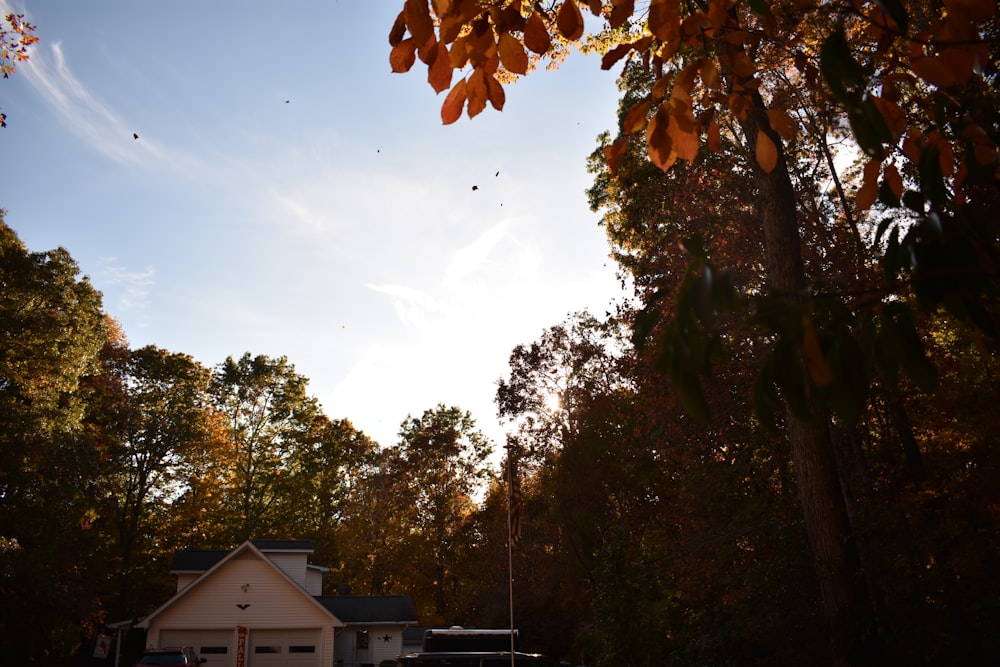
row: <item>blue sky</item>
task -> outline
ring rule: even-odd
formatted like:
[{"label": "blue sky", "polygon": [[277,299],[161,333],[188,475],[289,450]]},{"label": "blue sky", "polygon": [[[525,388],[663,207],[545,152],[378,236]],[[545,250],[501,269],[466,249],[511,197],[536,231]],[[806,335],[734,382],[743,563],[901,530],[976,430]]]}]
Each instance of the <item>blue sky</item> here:
[{"label": "blue sky", "polygon": [[65,246],[104,296],[105,310],[120,320],[133,347],[150,344],[191,355],[208,366],[245,353],[288,356],[332,419],[344,417],[383,445],[393,444],[402,420],[444,402],[470,411],[486,434],[503,445],[492,397],[514,345],[531,342],[572,311],[587,308],[600,316],[621,293],[597,215],[589,211],[584,191],[592,182],[584,166],[599,133],[614,126],[617,97],[613,73],[601,72],[598,60],[574,53],[558,72],[540,71],[507,88],[507,107],[442,127],[440,105],[421,68],[402,75],[389,72],[387,34],[403,0],[302,0],[284,3],[231,0],[204,2],[0,0],[2,12],[26,13],[41,41],[11,79],[0,81],[0,105],[9,119],[0,139],[5,165],[0,194],[7,221],[32,251]]}]

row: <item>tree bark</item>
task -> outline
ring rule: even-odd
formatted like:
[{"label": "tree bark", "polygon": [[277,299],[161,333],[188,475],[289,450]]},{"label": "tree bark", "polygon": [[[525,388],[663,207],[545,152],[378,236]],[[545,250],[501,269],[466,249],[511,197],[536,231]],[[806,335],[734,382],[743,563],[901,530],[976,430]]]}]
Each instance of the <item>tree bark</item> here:
[{"label": "tree bark", "polygon": [[[812,420],[804,421],[788,412],[786,426],[807,534],[814,559],[822,601],[830,623],[832,664],[840,666],[877,664],[881,653],[874,613],[851,528],[827,418],[822,410],[812,409]],[[771,291],[792,301],[806,298],[807,280],[802,256],[795,197],[780,137],[769,127],[763,98],[754,92],[753,107],[741,124],[755,173],[760,221],[765,241],[767,281]],[[770,173],[764,171],[753,158],[758,132],[765,132],[778,149],[778,163]]]}]

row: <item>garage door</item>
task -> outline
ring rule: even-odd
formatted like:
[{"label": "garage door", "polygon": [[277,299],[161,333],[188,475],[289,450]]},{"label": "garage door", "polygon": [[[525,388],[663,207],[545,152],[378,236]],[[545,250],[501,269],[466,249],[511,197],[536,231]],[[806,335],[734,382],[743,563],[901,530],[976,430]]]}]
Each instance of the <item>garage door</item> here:
[{"label": "garage door", "polygon": [[319,667],[322,633],[318,630],[250,630],[248,650],[248,667]]},{"label": "garage door", "polygon": [[162,630],[160,637],[160,645],[164,647],[170,647],[191,646],[198,652],[199,656],[206,659],[206,667],[235,667],[235,632],[231,630]]}]

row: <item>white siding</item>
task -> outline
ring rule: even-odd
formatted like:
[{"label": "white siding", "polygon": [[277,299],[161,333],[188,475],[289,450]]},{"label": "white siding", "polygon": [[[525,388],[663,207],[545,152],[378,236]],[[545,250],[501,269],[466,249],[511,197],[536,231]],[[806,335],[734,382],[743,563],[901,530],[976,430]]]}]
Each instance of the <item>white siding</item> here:
[{"label": "white siding", "polygon": [[248,627],[250,631],[268,629],[297,630],[322,628],[320,635],[319,659],[322,666],[332,664],[333,646],[333,619],[300,588],[282,576],[253,552],[246,550],[226,562],[150,620],[147,638],[149,645],[160,646],[160,630],[230,629],[234,632],[238,626]]},{"label": "white siding", "polygon": [[308,554],[303,552],[284,553],[280,552],[264,552],[264,555],[271,559],[276,565],[293,579],[298,585],[304,589],[306,588],[306,574]]},{"label": "white siding", "polygon": [[202,573],[179,573],[177,576],[177,585],[176,592],[180,591],[199,577]]}]

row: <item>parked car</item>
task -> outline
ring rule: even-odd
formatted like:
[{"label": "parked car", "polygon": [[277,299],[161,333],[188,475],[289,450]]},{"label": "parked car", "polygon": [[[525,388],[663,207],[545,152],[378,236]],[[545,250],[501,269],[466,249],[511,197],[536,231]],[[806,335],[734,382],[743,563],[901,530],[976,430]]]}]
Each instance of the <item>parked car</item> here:
[{"label": "parked car", "polygon": [[180,648],[164,648],[156,649],[150,648],[146,649],[134,667],[157,667],[166,665],[173,666],[184,666],[193,667],[207,662],[206,658],[200,658],[192,647],[182,647]]}]

